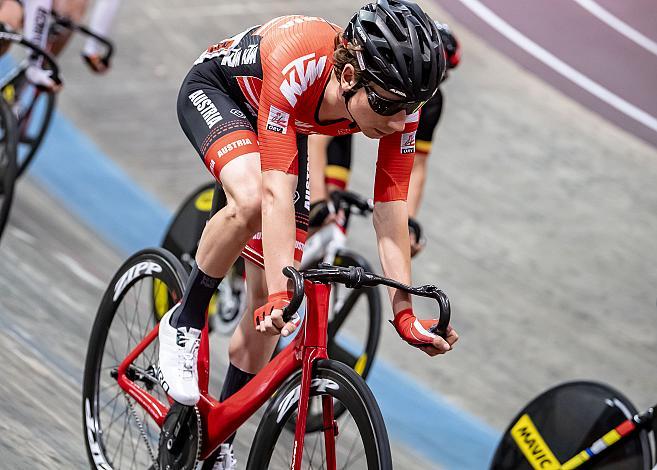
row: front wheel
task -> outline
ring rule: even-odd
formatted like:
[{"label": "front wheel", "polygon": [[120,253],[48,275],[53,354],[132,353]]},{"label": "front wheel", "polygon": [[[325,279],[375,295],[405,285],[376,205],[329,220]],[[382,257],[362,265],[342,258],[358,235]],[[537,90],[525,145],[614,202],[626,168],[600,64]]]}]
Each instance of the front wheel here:
[{"label": "front wheel", "polygon": [[[391,451],[383,417],[372,393],[363,379],[350,368],[343,364],[329,359],[318,361],[314,368],[309,407],[320,406],[327,401],[322,398],[328,396],[328,402],[340,404],[345,411],[338,417],[334,415],[333,426],[327,427],[336,434],[334,438],[336,462],[335,469],[358,469],[383,470],[392,469]],[[289,470],[294,450],[294,425],[297,417],[301,375],[299,371],[281,387],[263,415],[254,439],[247,465],[248,470],[272,469]],[[331,433],[326,433],[327,428],[317,432],[306,429],[301,468],[326,468],[326,447]]]}]

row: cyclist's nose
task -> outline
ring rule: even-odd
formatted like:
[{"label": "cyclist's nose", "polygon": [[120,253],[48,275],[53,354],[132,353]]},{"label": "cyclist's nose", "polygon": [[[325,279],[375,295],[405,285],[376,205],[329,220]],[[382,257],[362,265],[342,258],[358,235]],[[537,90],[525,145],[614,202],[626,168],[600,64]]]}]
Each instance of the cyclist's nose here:
[{"label": "cyclist's nose", "polygon": [[404,130],[405,124],[406,115],[405,111],[401,111],[390,117],[388,123],[388,127],[394,132],[400,132]]}]

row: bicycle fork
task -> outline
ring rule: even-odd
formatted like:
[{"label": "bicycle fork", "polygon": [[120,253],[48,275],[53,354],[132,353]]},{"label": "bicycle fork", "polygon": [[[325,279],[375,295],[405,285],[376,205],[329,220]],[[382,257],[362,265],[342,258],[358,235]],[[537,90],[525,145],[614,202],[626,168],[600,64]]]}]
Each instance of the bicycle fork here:
[{"label": "bicycle fork", "polygon": [[[305,292],[307,296],[307,309],[303,334],[304,334],[302,357],[302,373],[292,460],[290,470],[301,470],[304,442],[314,365],[317,360],[328,358],[327,350],[328,316],[330,285],[305,281]],[[327,469],[336,470],[335,441],[336,431],[333,410],[333,400],[330,395],[322,395],[323,424]]]}]

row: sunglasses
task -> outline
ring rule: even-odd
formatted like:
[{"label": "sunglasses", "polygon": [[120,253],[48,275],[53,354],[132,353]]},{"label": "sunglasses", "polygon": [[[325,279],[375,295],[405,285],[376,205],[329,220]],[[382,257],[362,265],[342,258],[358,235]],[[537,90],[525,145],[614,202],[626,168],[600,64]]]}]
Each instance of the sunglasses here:
[{"label": "sunglasses", "polygon": [[405,111],[407,115],[412,114],[418,110],[426,101],[412,102],[408,102],[388,99],[381,96],[368,84],[364,84],[363,87],[365,89],[369,105],[375,113],[384,116],[391,116],[403,110]]}]

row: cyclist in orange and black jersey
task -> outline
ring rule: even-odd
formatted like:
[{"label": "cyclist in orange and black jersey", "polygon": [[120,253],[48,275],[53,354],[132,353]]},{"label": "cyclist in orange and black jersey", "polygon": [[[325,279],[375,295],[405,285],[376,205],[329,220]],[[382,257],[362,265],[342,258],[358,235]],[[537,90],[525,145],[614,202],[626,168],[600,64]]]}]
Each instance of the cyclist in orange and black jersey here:
[{"label": "cyclist in orange and black jersey", "polygon": [[[221,399],[234,393],[268,362],[280,334],[287,336],[298,326],[298,321],[282,322],[282,309],[292,298],[288,282],[280,270],[300,260],[306,236],[310,200],[307,167],[307,135],[316,133],[335,136],[361,132],[380,141],[375,175],[374,200],[374,222],[384,275],[411,284],[406,199],[415,146],[419,107],[435,93],[445,70],[445,56],[440,36],[432,20],[415,4],[405,0],[380,0],[358,10],[345,31],[321,18],[300,16],[281,17],[245,31],[205,50],[182,83],[177,106],[181,127],[213,176],[222,185],[228,204],[208,221],[201,238],[193,267],[181,302],[163,316],[159,330],[159,374],[162,385],[172,398],[185,405],[194,405],[199,398],[196,361],[206,307],[219,282],[240,254],[246,259],[247,313],[231,338],[229,349],[230,364]],[[395,328],[403,340],[432,356],[449,351],[458,337],[451,327],[446,340],[427,331],[437,321],[416,319],[408,294],[390,289]],[[230,450],[220,449],[225,457]]]}]

